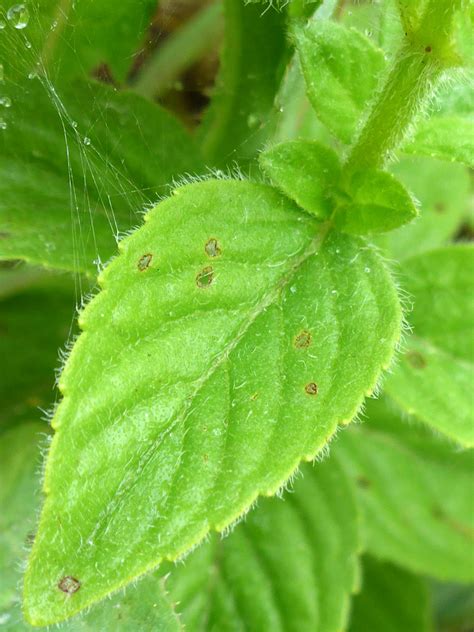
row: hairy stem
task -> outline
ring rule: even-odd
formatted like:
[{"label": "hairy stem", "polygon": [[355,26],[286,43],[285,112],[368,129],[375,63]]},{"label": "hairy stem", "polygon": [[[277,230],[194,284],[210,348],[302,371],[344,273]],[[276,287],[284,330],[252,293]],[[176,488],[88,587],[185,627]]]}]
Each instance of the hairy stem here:
[{"label": "hairy stem", "polygon": [[416,28],[411,32],[407,32],[404,43],[398,53],[382,88],[371,105],[365,124],[349,155],[346,165],[348,171],[369,167],[381,167],[404,138],[412,123],[433,90],[443,70],[451,64],[453,55],[450,47],[454,15],[461,5],[462,0],[430,0]]}]

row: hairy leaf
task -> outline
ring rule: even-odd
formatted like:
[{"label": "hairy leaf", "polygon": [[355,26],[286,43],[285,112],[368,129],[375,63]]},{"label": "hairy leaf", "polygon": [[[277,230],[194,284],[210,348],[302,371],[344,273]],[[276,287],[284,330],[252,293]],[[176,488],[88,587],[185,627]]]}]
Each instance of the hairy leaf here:
[{"label": "hairy leaf", "polygon": [[422,157],[406,157],[391,167],[392,171],[404,184],[417,199],[420,209],[419,217],[413,222],[387,234],[377,236],[377,244],[386,249],[391,257],[401,260],[444,245],[455,235],[466,215],[470,196],[470,182],[468,170],[462,165],[442,162]]},{"label": "hairy leaf", "polygon": [[38,284],[22,293],[3,299],[0,304],[0,356],[8,363],[0,382],[0,397],[2,404],[0,415],[0,426],[3,427],[25,421],[38,420],[41,415],[39,407],[45,409],[50,405],[53,397],[54,371],[58,362],[58,350],[66,341],[71,330],[75,314],[75,299],[73,286],[63,280],[43,279]]},{"label": "hairy leaf", "polygon": [[406,411],[415,415],[447,436],[466,446],[474,446],[474,414],[472,398],[472,386],[474,382],[474,265],[474,247],[466,245],[459,245],[439,249],[407,260],[402,267],[404,286],[413,297],[414,307],[409,319],[414,331],[405,344],[405,352],[396,370],[388,377],[385,387],[388,394]]},{"label": "hairy leaf", "polygon": [[433,628],[431,619],[430,606],[426,584],[423,580],[391,564],[381,563],[370,557],[365,557],[363,563],[363,585],[362,592],[353,599],[351,621],[348,632],[366,632],[370,630],[388,632],[431,632]]},{"label": "hairy leaf", "polygon": [[92,71],[114,77],[119,82],[124,81],[133,64],[133,59],[156,4],[155,0],[123,0],[119,3],[109,0],[98,0],[77,2],[58,0],[33,0],[25,4],[28,14],[27,25],[22,29],[13,28],[13,21],[8,21],[0,42],[3,59],[8,60],[6,68],[9,77],[23,78],[38,65],[52,77],[84,76]]},{"label": "hairy leaf", "polygon": [[420,425],[408,424],[383,401],[369,403],[368,412],[369,420],[360,427],[354,427],[343,433],[335,447],[339,460],[354,478],[358,486],[358,496],[363,512],[363,531],[366,549],[369,553],[402,565],[414,571],[442,579],[467,582],[474,580],[474,567],[472,553],[474,534],[474,516],[472,511],[473,451],[461,452]]},{"label": "hairy leaf", "polygon": [[[18,589],[20,577],[19,568],[24,556],[25,546],[30,547],[34,538],[35,514],[39,500],[39,484],[38,473],[40,465],[39,441],[46,428],[42,423],[26,423],[0,434],[0,498],[2,509],[0,516],[0,572],[2,579],[0,586],[0,622],[4,632],[27,632],[34,629],[22,619]],[[167,597],[160,580],[151,575],[135,587],[94,609],[83,618],[74,620],[60,627],[65,632],[124,632],[134,630],[160,632],[176,632],[182,629]],[[70,578],[68,586],[75,587],[74,582]]]},{"label": "hairy leaf", "polygon": [[6,83],[13,102],[12,113],[0,135],[0,259],[21,259],[54,268],[95,273],[98,264],[107,260],[116,250],[116,235],[139,223],[139,212],[160,194],[167,193],[167,184],[182,173],[199,169],[201,164],[191,140],[175,119],[159,107],[131,94],[118,93],[107,87],[96,83],[78,82],[62,90],[38,78],[17,87],[12,82]]},{"label": "hairy leaf", "polygon": [[474,120],[460,117],[438,117],[430,118],[419,126],[414,137],[402,150],[408,153],[419,154],[450,161],[456,161],[474,167],[474,135],[473,130]]},{"label": "hairy leaf", "polygon": [[352,234],[362,234],[384,232],[389,231],[411,221],[416,217],[417,213],[414,203],[410,195],[400,182],[392,175],[386,172],[373,169],[368,169],[352,174],[344,191],[349,197],[349,201],[341,205],[337,212],[336,219],[336,225],[346,232]]},{"label": "hairy leaf", "polygon": [[225,539],[215,536],[172,571],[167,585],[187,628],[193,632],[257,630],[291,631],[312,630],[320,632],[339,632],[346,623],[350,596],[358,578],[358,517],[352,489],[336,460],[332,458],[322,463],[304,466],[292,492],[285,495],[284,499],[266,499]]},{"label": "hairy leaf", "polygon": [[[100,277],[103,289],[79,318],[83,330],[59,382],[64,396],[52,424],[57,430],[48,460],[45,482],[47,496],[25,583],[26,610],[30,620],[39,624],[62,620],[158,564],[162,558],[177,558],[201,540],[212,529],[221,531],[241,515],[260,494],[274,494],[303,459],[312,459],[326,444],[339,423],[348,423],[376,384],[381,369],[389,363],[400,332],[400,309],[393,283],[380,258],[362,240],[332,233],[272,188],[247,182],[210,181],[181,188],[147,216],[148,223],[122,244],[121,253]],[[81,579],[82,589],[67,601],[56,587],[61,576],[71,574]]]},{"label": "hairy leaf", "polygon": [[224,0],[226,24],[224,46],[221,57],[221,67],[210,107],[199,130],[203,151],[207,161],[221,167],[237,163],[244,164],[253,159],[272,130],[268,120],[283,73],[288,54],[286,34],[286,16],[284,10],[264,9],[260,3],[246,3],[241,0]]},{"label": "hairy leaf", "polygon": [[330,133],[317,117],[315,112],[310,103],[306,93],[306,87],[297,55],[295,54],[289,65],[281,84],[279,91],[276,97],[275,107],[273,115],[274,119],[274,129],[271,139],[275,143],[298,139],[315,140],[329,146],[333,140]]},{"label": "hairy leaf", "polygon": [[350,143],[353,139],[362,113],[374,92],[385,64],[384,55],[371,41],[354,29],[348,29],[339,24],[330,21],[313,20],[306,27],[297,29],[294,34],[307,87],[308,96],[319,117],[332,133],[345,143]]},{"label": "hairy leaf", "polygon": [[323,145],[310,141],[288,141],[274,146],[260,155],[260,162],[265,172],[280,189],[306,210],[321,218],[327,218],[335,208],[331,200],[331,195],[339,184],[341,173],[340,163],[336,153]]}]

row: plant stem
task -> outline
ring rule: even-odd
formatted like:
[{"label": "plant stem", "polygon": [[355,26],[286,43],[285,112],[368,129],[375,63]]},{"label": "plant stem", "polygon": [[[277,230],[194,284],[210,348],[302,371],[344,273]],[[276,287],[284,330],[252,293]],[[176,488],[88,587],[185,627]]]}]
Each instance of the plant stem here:
[{"label": "plant stem", "polygon": [[381,167],[401,142],[432,91],[443,70],[452,63],[452,52],[450,46],[454,15],[460,6],[463,0],[429,0],[424,14],[415,30],[406,34],[406,39],[397,55],[384,84],[371,106],[364,126],[349,155],[346,165],[348,171],[369,167]]},{"label": "plant stem", "polygon": [[133,86],[134,91],[148,98],[156,98],[167,92],[176,78],[205,53],[209,50],[216,48],[221,36],[223,24],[222,6],[220,2],[214,2],[202,9],[172,36],[163,45],[144,67]]}]

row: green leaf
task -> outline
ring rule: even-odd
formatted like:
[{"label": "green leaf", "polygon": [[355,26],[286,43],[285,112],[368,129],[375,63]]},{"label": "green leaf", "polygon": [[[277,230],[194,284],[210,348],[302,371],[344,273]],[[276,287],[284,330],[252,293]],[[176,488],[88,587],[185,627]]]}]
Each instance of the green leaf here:
[{"label": "green leaf", "polygon": [[[121,245],[121,253],[100,276],[102,290],[79,318],[83,329],[59,382],[64,396],[52,424],[57,430],[48,459],[45,482],[47,496],[26,579],[25,594],[27,617],[38,624],[62,620],[97,600],[168,558],[175,559],[196,544],[212,529],[222,531],[245,512],[260,494],[274,494],[295,470],[301,459],[311,459],[323,448],[340,423],[348,423],[376,384],[382,368],[388,365],[400,333],[400,307],[391,277],[377,254],[361,240],[331,232],[270,187],[243,181],[209,181],[181,188],[149,214],[145,225]],[[56,585],[62,574],[72,574],[82,581],[81,591],[65,602]]]},{"label": "green leaf", "polygon": [[24,29],[16,30],[8,19],[0,41],[0,50],[3,50],[7,76],[24,77],[39,64],[52,77],[84,76],[93,70],[104,68],[119,82],[124,81],[132,67],[134,56],[141,44],[143,36],[156,5],[156,0],[123,0],[119,3],[109,0],[97,0],[86,2],[63,2],[59,0],[34,0],[26,4],[28,15],[28,23]]},{"label": "green leaf", "polygon": [[[34,538],[35,516],[39,498],[38,494],[40,455],[39,438],[45,431],[44,424],[27,423],[12,428],[0,435],[0,498],[2,509],[0,516],[0,571],[2,579],[0,586],[0,621],[4,632],[32,632],[32,627],[25,623],[20,610],[18,588],[20,577],[19,567],[24,557],[25,545],[30,546]],[[98,631],[123,632],[134,630],[160,632],[177,632],[182,629],[167,597],[161,581],[156,577],[150,575],[137,586],[129,589],[126,594],[120,594],[88,613],[84,618],[73,620],[60,628],[65,632],[94,632]]]},{"label": "green leaf", "polygon": [[406,157],[392,166],[392,171],[414,195],[419,204],[420,214],[416,221],[383,235],[377,237],[377,244],[386,250],[390,257],[400,260],[445,245],[457,232],[466,216],[471,192],[469,172],[463,165],[442,162],[422,157]]},{"label": "green leaf", "polygon": [[336,214],[336,225],[345,232],[352,234],[362,234],[384,232],[389,231],[413,220],[417,215],[417,211],[410,195],[401,183],[392,175],[386,172],[373,169],[366,169],[352,174],[344,192],[349,196],[350,200],[339,207]]},{"label": "green leaf", "polygon": [[316,142],[299,140],[282,143],[274,146],[260,155],[260,163],[266,173],[272,180],[276,186],[306,210],[321,218],[327,218],[335,208],[331,198],[335,188],[339,185],[341,174],[341,167],[336,153],[330,149]]},{"label": "green leaf", "polygon": [[98,265],[116,252],[116,237],[138,223],[140,211],[159,195],[168,192],[167,184],[184,172],[200,169],[202,165],[190,138],[174,118],[159,107],[129,93],[119,93],[108,87],[96,83],[76,82],[63,90],[37,78],[17,87],[11,82],[5,83],[12,102],[6,128],[0,133],[0,259],[21,259],[49,267],[95,274]]},{"label": "green leaf", "polygon": [[472,585],[467,585],[448,583],[433,583],[432,592],[432,598],[438,632],[468,632],[472,627],[474,620],[474,593]]},{"label": "green leaf", "polygon": [[430,118],[419,126],[414,137],[403,149],[406,153],[420,154],[444,160],[459,162],[474,167],[474,137],[473,130],[474,120],[460,117],[438,117]]},{"label": "green leaf", "polygon": [[405,342],[403,357],[392,375],[388,377],[385,387],[386,391],[403,409],[419,418],[447,436],[466,446],[474,446],[474,413],[472,403],[472,385],[474,381],[474,278],[474,248],[469,245],[459,245],[440,249],[406,260],[402,269],[404,287],[413,298],[414,306],[409,318],[414,333]]},{"label": "green leaf", "polygon": [[369,420],[360,427],[354,427],[342,433],[334,449],[340,461],[357,483],[359,500],[363,513],[363,532],[366,550],[376,556],[404,566],[413,571],[445,580],[468,582],[474,580],[474,569],[471,556],[466,553],[472,549],[474,537],[474,516],[472,511],[473,451],[461,452],[441,438],[435,436],[423,425],[403,423],[399,413],[392,410],[384,400],[370,403],[367,410]]},{"label": "green leaf", "polygon": [[228,165],[249,163],[263,145],[273,129],[268,120],[288,57],[288,47],[286,35],[286,15],[283,10],[263,9],[261,3],[246,3],[239,0],[224,0],[226,24],[224,46],[221,56],[221,66],[212,100],[198,133],[206,160],[210,163],[222,167]]},{"label": "green leaf", "polygon": [[391,564],[381,563],[370,557],[365,557],[363,565],[363,590],[353,601],[351,621],[348,632],[366,632],[370,630],[388,632],[429,632],[433,631],[428,592],[424,581],[417,577]]},{"label": "green leaf", "polygon": [[5,370],[0,383],[0,399],[2,403],[0,414],[0,427],[38,419],[42,416],[39,408],[48,408],[53,397],[54,371],[58,363],[58,350],[66,341],[71,330],[75,312],[74,286],[61,279],[44,279],[23,293],[5,298],[0,304],[0,356],[8,361],[8,370]]},{"label": "green leaf", "polygon": [[201,546],[171,572],[167,587],[176,603],[186,628],[194,632],[255,630],[339,632],[347,622],[350,596],[358,579],[358,517],[352,489],[336,459],[314,465],[305,464],[292,492],[285,495],[284,499],[264,499],[255,510],[224,539],[214,535],[210,542]]},{"label": "green leaf", "polygon": [[368,39],[354,29],[348,29],[334,22],[321,20],[312,20],[306,27],[296,29],[294,35],[307,87],[308,96],[316,112],[321,120],[335,136],[345,143],[350,143],[353,139],[362,114],[377,87],[380,75],[385,66],[384,54]]}]

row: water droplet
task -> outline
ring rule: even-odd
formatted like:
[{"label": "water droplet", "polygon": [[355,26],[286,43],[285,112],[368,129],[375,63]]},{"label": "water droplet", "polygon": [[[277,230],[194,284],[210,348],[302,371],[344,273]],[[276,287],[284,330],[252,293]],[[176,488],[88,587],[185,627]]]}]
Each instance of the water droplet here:
[{"label": "water droplet", "polygon": [[335,252],[337,253],[335,254],[339,254],[340,253],[340,249],[338,247]]},{"label": "water droplet", "polygon": [[7,13],[7,19],[11,22],[14,27],[19,30],[24,29],[28,25],[29,19],[29,12],[24,4],[18,4],[11,6]]},{"label": "water droplet", "polygon": [[0,106],[7,108],[11,107],[11,105],[12,103],[10,98],[8,97],[0,97]]},{"label": "water droplet", "polygon": [[7,123],[4,119],[0,118],[0,130],[4,130],[7,129]]},{"label": "water droplet", "polygon": [[55,30],[58,24],[58,21],[56,20],[54,20],[51,25],[51,29],[49,30],[53,31]]},{"label": "water droplet", "polygon": [[4,67],[2,63],[0,63],[0,83],[3,83],[4,81]]},{"label": "water droplet", "polygon": [[88,146],[92,143],[91,142],[90,138],[86,136],[85,138],[84,136],[83,143],[84,145]]},{"label": "water droplet", "polygon": [[371,268],[369,267],[365,267],[365,273],[369,273],[371,272]]},{"label": "water droplet", "polygon": [[295,292],[296,294],[297,288],[295,286],[291,286],[290,288],[290,292],[294,294]]},{"label": "water droplet", "polygon": [[4,20],[0,20],[0,30],[6,29],[5,28],[6,26],[6,22]]},{"label": "water droplet", "polygon": [[31,44],[27,39],[25,42],[25,46],[27,49],[31,49],[32,45]]},{"label": "water droplet", "polygon": [[76,121],[72,121],[72,123],[71,124],[74,129],[77,129],[78,123]]},{"label": "water droplet", "polygon": [[37,77],[37,73],[34,71],[33,71],[28,74],[28,79],[31,80]]}]

